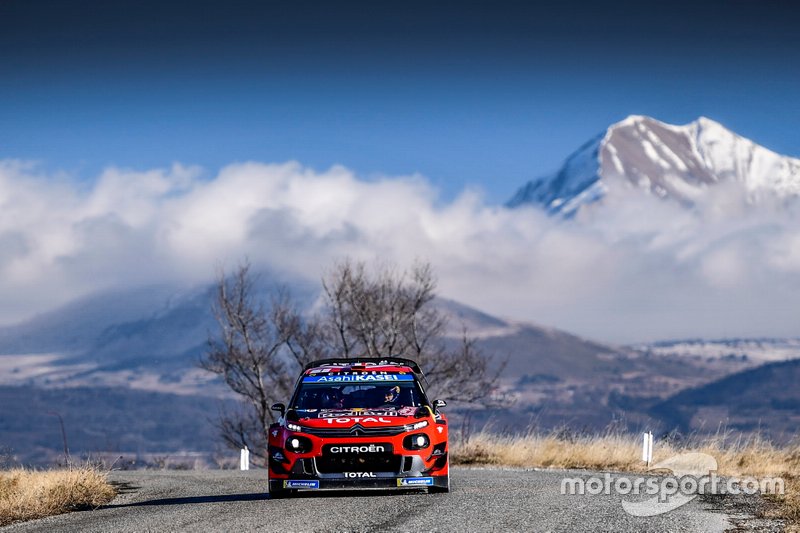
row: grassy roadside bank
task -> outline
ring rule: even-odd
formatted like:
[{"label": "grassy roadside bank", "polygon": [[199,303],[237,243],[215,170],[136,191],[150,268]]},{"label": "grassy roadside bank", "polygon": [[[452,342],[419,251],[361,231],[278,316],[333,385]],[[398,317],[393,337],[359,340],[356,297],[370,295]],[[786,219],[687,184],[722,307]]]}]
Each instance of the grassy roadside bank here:
[{"label": "grassy roadside bank", "polygon": [[[641,460],[641,436],[628,434],[612,434],[569,436],[554,434],[531,434],[516,436],[499,436],[485,431],[468,437],[452,444],[451,459],[454,465],[485,465],[622,471],[627,472],[646,472],[646,466]],[[654,464],[681,453],[700,452],[714,457],[718,464],[718,476],[755,477],[755,478],[780,477],[785,481],[785,494],[764,496],[777,504],[768,512],[768,517],[785,519],[789,531],[800,532],[800,446],[796,442],[781,448],[757,437],[733,439],[728,435],[704,438],[700,437],[681,442],[657,442],[654,447]]]},{"label": "grassy roadside bank", "polygon": [[92,468],[73,468],[64,470],[41,471],[20,469],[0,471],[0,527],[16,522],[35,519],[80,509],[97,507],[110,501],[115,496],[115,491],[106,481],[105,475]]}]

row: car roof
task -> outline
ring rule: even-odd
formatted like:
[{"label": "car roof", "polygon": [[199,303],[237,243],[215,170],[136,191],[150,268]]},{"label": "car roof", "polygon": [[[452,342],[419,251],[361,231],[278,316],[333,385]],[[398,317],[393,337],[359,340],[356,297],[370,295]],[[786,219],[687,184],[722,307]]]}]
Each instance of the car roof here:
[{"label": "car roof", "polygon": [[306,365],[303,370],[303,374],[306,375],[323,371],[333,373],[343,371],[374,371],[398,373],[408,372],[420,375],[422,374],[421,370],[416,362],[403,358],[355,358],[327,359],[314,361]]}]

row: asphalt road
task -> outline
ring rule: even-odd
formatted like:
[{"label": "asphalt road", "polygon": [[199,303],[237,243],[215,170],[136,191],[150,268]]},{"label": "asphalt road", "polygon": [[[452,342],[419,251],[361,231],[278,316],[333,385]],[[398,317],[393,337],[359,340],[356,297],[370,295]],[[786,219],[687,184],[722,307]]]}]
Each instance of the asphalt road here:
[{"label": "asphalt road", "polygon": [[3,533],[71,531],[91,532],[194,531],[280,531],[565,531],[712,532],[731,527],[726,515],[698,499],[666,514],[645,518],[630,516],[622,509],[620,496],[608,495],[593,496],[561,495],[561,480],[566,476],[587,475],[583,472],[513,470],[509,469],[459,469],[451,472],[453,489],[449,494],[359,492],[341,493],[321,493],[290,499],[270,500],[266,492],[266,471],[146,471],[112,472],[109,479],[119,484],[120,493],[112,503],[98,510],[78,512],[0,528]]}]

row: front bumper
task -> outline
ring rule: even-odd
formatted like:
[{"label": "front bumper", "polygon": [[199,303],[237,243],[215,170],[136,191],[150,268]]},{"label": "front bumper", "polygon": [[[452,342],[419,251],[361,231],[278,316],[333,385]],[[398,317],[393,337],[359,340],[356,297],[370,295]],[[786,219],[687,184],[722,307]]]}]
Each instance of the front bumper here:
[{"label": "front bumper", "polygon": [[[379,438],[319,438],[308,434],[296,433],[283,436],[276,435],[271,441],[269,452],[269,482],[271,491],[304,490],[398,489],[447,488],[449,464],[446,431],[432,428],[426,433],[430,443],[425,449],[409,450],[402,444],[409,435]],[[279,445],[287,439],[299,435],[311,442],[310,451],[303,453],[294,453]]]}]

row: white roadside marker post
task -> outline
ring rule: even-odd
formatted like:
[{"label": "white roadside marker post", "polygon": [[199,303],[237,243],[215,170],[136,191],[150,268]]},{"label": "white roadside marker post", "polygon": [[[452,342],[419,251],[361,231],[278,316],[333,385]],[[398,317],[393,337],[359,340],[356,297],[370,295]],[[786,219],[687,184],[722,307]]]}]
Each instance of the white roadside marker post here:
[{"label": "white roadside marker post", "polygon": [[246,445],[245,448],[240,450],[240,470],[244,471],[245,470],[249,470],[249,450]]},{"label": "white roadside marker post", "polygon": [[647,432],[643,434],[643,439],[642,460],[646,462],[648,469],[652,461],[653,455],[653,436],[652,432]]}]

